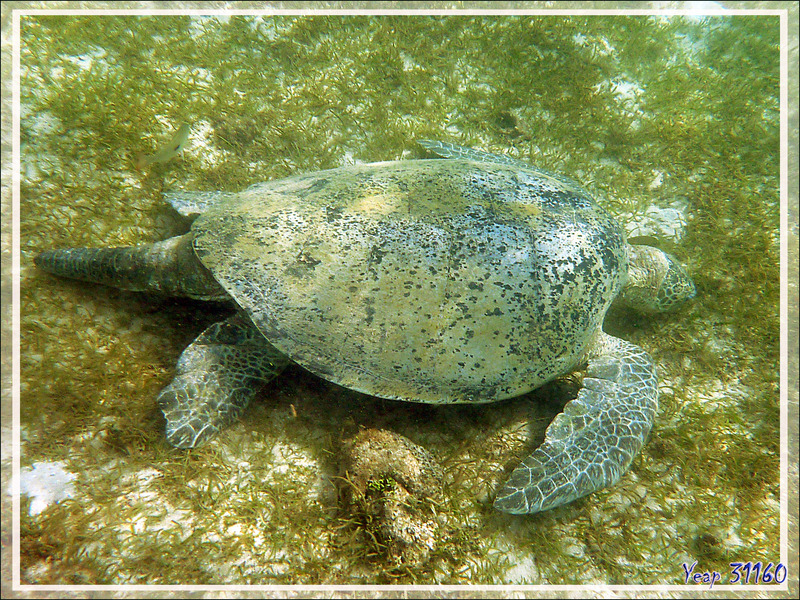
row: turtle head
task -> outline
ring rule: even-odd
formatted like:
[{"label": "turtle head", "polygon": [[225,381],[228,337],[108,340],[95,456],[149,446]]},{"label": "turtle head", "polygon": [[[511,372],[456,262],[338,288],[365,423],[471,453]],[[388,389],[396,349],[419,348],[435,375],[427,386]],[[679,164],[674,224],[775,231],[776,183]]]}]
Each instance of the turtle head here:
[{"label": "turtle head", "polygon": [[647,313],[672,311],[696,295],[695,285],[685,268],[671,255],[656,248],[644,245],[630,245],[629,250],[629,265],[627,282],[623,288],[620,296],[623,302],[635,309]]}]

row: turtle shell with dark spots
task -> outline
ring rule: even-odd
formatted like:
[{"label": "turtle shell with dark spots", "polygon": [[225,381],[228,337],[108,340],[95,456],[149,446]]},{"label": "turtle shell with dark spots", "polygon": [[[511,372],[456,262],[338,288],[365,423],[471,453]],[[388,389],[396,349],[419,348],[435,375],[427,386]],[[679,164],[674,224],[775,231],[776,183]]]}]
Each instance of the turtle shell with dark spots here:
[{"label": "turtle shell with dark spots", "polygon": [[193,223],[195,253],[272,344],[303,367],[337,384],[375,396],[432,403],[487,402],[517,396],[577,367],[625,278],[628,257],[624,234],[615,220],[575,183],[517,164],[432,159],[368,164],[345,167],[259,184],[214,205]]}]

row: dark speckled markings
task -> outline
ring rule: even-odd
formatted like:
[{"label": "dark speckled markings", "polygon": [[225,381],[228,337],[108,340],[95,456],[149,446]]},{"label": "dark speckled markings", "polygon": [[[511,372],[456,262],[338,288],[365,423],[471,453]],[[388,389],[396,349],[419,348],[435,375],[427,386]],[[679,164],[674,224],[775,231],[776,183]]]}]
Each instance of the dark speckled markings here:
[{"label": "dark speckled markings", "polygon": [[619,288],[626,257],[624,237],[615,221],[593,203],[578,206],[551,195],[564,189],[558,181],[542,181],[514,166],[478,164],[464,159],[393,162],[342,168],[261,185],[203,214],[194,225],[196,253],[273,344],[307,369],[346,387],[383,397],[435,403],[486,402],[520,395],[575,367]]},{"label": "dark speckled markings", "polygon": [[494,506],[509,513],[530,513],[558,506],[615,482],[627,469],[650,430],[657,407],[657,383],[654,364],[642,349],[602,333],[602,321],[611,302],[621,293],[629,304],[647,310],[667,310],[695,295],[692,281],[675,260],[654,247],[628,247],[621,227],[574,181],[505,157],[436,142],[422,142],[425,147],[447,160],[420,160],[357,165],[258,184],[240,193],[179,193],[167,198],[183,214],[201,213],[186,236],[134,248],[47,251],[37,258],[38,266],[53,273],[138,290],[149,290],[206,299],[232,297],[243,311],[229,321],[209,327],[183,352],[173,381],[158,398],[167,419],[168,440],[179,447],[194,447],[243,410],[256,391],[290,360],[335,383],[380,397],[431,403],[489,402],[522,394],[589,361],[584,389],[549,426],[544,443],[514,471],[498,495]]}]

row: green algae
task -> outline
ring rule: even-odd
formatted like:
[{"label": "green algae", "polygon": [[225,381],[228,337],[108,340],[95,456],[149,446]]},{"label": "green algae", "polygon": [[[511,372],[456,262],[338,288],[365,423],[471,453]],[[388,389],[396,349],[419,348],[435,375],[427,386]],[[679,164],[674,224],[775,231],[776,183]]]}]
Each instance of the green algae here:
[{"label": "green algae", "polygon": [[[22,579],[26,583],[299,584],[414,583],[683,584],[682,561],[727,573],[731,560],[779,561],[778,261],[778,18],[747,15],[699,19],[610,16],[339,16],[189,17],[28,15],[21,22],[23,184],[21,192],[22,463],[65,459],[78,476],[76,496],[35,518],[22,513]],[[689,222],[683,239],[662,239],[662,246],[687,263],[698,285],[698,300],[677,314],[654,318],[614,312],[607,329],[646,348],[658,362],[662,383],[661,410],[650,442],[620,484],[552,512],[519,519],[491,511],[489,498],[575,389],[570,378],[515,402],[483,407],[408,406],[364,397],[336,388],[295,369],[269,387],[240,423],[205,447],[183,453],[167,446],[154,400],[183,348],[199,331],[231,310],[54,280],[33,270],[32,255],[49,247],[123,245],[163,238],[186,227],[162,209],[161,190],[174,188],[239,190],[254,182],[343,164],[421,156],[414,139],[435,138],[507,154],[580,180],[609,209],[623,216],[685,198]],[[394,565],[338,511],[332,476],[339,440],[356,426],[388,427],[438,453],[448,476],[443,510],[454,523],[453,543],[422,564]],[[183,120],[193,123],[193,143],[178,159],[135,172],[134,156],[151,152]]]}]

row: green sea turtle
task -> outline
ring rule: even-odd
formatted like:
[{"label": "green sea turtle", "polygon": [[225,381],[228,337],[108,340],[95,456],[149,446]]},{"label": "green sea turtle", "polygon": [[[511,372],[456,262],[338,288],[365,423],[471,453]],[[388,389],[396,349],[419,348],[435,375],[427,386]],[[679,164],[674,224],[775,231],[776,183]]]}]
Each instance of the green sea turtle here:
[{"label": "green sea turtle", "polygon": [[261,387],[291,361],[338,385],[383,398],[430,403],[485,403],[518,396],[589,362],[583,389],[552,422],[540,447],[515,469],[493,503],[501,512],[532,513],[558,506],[618,481],[650,432],[657,406],[657,378],[652,359],[638,346],[605,334],[601,328],[606,311],[617,295],[646,311],[670,310],[696,293],[691,279],[674,259],[656,248],[628,245],[622,227],[575,182],[506,157],[437,142],[421,144],[440,158],[354,165],[258,184],[238,193],[176,193],[167,198],[180,213],[200,213],[187,234],[156,243],[126,248],[49,250],[36,256],[36,265],[53,274],[139,291],[153,291],[205,300],[233,300],[240,309],[235,316],[207,328],[179,357],[174,380],[158,395],[170,444],[183,448],[194,447],[240,414]]}]

